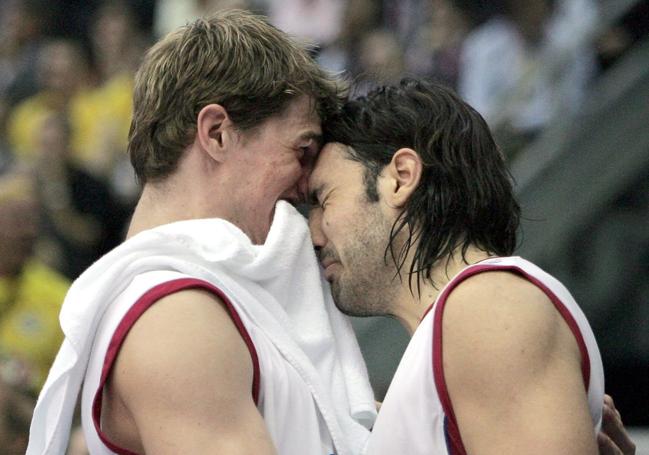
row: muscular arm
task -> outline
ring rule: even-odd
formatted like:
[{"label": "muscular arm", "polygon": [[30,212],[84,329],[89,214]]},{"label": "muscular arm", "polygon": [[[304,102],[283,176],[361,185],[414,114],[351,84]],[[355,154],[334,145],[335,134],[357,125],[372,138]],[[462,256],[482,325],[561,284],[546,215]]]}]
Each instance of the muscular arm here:
[{"label": "muscular arm", "polygon": [[237,455],[242,454],[275,454],[274,449],[262,418],[257,409],[251,395],[253,367],[249,351],[221,302],[214,296],[204,291],[185,290],[161,299],[141,316],[129,333],[120,351],[111,379],[111,398],[122,402],[133,420],[140,447],[146,454],[162,454],[193,453]]},{"label": "muscular arm", "polygon": [[443,320],[443,355],[445,376],[463,442],[468,453],[473,455],[542,454],[566,455],[597,454],[597,446],[582,376],[580,351],[573,335],[547,296],[530,283],[513,274],[502,272],[488,272],[470,278],[453,291],[448,300]]}]

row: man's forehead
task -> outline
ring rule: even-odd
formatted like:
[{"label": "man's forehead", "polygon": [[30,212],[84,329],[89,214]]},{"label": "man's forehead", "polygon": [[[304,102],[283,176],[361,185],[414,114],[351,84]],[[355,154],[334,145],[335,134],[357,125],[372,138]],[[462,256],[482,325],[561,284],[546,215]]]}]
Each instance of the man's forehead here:
[{"label": "man's forehead", "polygon": [[302,127],[314,130],[319,134],[321,134],[321,119],[317,109],[317,104],[313,99],[305,95],[302,95],[291,102],[283,114],[285,116],[293,119],[300,123]]},{"label": "man's forehead", "polygon": [[327,143],[322,148],[319,154],[309,180],[309,190],[312,191],[320,190],[331,183],[341,171],[346,160],[343,157],[345,145],[337,143]]},{"label": "man's forehead", "polygon": [[[319,152],[313,171],[312,176],[315,174],[322,174],[327,170],[332,167],[332,164],[335,164],[335,155],[337,155],[337,148],[340,147],[340,144],[334,143],[327,143],[322,146]],[[319,175],[315,176],[319,178]]]}]

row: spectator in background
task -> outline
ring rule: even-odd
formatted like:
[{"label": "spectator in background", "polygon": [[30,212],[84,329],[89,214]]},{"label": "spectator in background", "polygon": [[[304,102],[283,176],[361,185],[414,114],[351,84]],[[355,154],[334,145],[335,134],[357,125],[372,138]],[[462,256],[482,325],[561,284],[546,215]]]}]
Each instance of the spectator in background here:
[{"label": "spectator in background", "polygon": [[22,455],[25,453],[27,446],[29,426],[31,415],[34,404],[34,400],[23,392],[5,381],[0,373],[0,446],[4,455]]},{"label": "spectator in background", "polygon": [[597,41],[598,62],[602,70],[604,70],[611,66],[621,56],[635,44],[649,35],[649,0],[641,0],[631,7],[623,17],[610,27],[601,35]]},{"label": "spectator in background", "polygon": [[433,79],[451,87],[457,87],[461,46],[470,29],[471,24],[468,16],[450,0],[432,0],[430,19],[420,26],[405,50],[406,71],[417,76]]},{"label": "spectator in background", "polygon": [[106,1],[100,5],[91,26],[90,37],[94,62],[96,85],[89,93],[88,113],[81,128],[85,132],[78,156],[80,166],[97,178],[105,182],[128,203],[134,201],[137,191],[133,174],[123,169],[130,169],[126,154],[127,138],[131,120],[133,81],[135,70],[146,47],[146,40],[138,31],[135,22],[134,15],[125,1],[111,2]]},{"label": "spectator in background", "polygon": [[0,2],[0,98],[4,98],[9,105],[14,105],[25,98],[34,94],[37,89],[36,73],[37,59],[41,43],[42,20],[40,10],[37,3],[31,0],[6,0]]},{"label": "spectator in background", "polygon": [[36,169],[38,194],[42,207],[42,226],[38,254],[48,264],[70,279],[74,279],[100,256],[118,244],[121,239],[122,224],[125,220],[116,213],[120,204],[113,202],[108,186],[78,165],[71,157],[70,140],[70,129],[64,113],[53,113],[44,119],[38,132],[38,137]]},{"label": "spectator in background", "polygon": [[38,233],[39,212],[31,176],[22,171],[14,170],[0,178],[0,370],[4,381],[33,394],[40,389],[63,337],[58,322],[58,314],[69,284],[67,280],[34,257],[34,248]]},{"label": "spectator in background", "polygon": [[327,46],[318,48],[317,60],[320,65],[327,69],[337,72],[345,71],[352,75],[356,75],[360,72],[359,65],[360,43],[367,32],[382,27],[381,17],[381,10],[376,2],[372,0],[347,0],[343,12],[341,20],[340,31],[336,40]]},{"label": "spectator in background", "polygon": [[39,127],[50,114],[64,112],[70,127],[70,142],[71,154],[67,157],[80,169],[106,184],[127,205],[133,205],[137,190],[132,172],[122,171],[129,168],[125,152],[131,116],[133,80],[134,71],[146,46],[146,40],[140,34],[135,24],[135,16],[126,1],[101,3],[96,11],[91,29],[91,48],[94,66],[91,72],[83,50],[77,41],[54,40],[42,50],[40,61],[42,70],[41,91],[17,107],[11,117],[9,131],[12,146],[20,158],[32,161],[37,154],[39,133]]},{"label": "spectator in background", "polygon": [[97,79],[101,85],[117,76],[124,74],[131,74],[135,72],[144,48],[147,44],[137,29],[134,14],[126,1],[105,1],[99,7],[92,22],[90,31],[92,50]]},{"label": "spectator in background", "polygon": [[402,46],[406,47],[415,40],[419,30],[429,22],[433,13],[433,9],[437,7],[436,1],[426,0],[402,0],[398,2],[390,0],[381,0],[380,2],[383,22],[384,26],[393,32]]},{"label": "spectator in background", "polygon": [[99,7],[91,23],[90,34],[92,52],[98,85],[101,85],[114,78],[126,74],[132,76],[136,69],[144,49],[147,45],[146,40],[142,37],[137,29],[134,15],[127,2],[123,1],[105,1]]},{"label": "spectator in background", "polygon": [[72,41],[64,40],[53,40],[42,47],[38,60],[40,87],[39,91],[16,106],[9,115],[8,134],[11,147],[18,158],[30,162],[35,158],[37,132],[43,120],[52,112],[66,111],[73,129],[73,148],[80,156],[83,152],[81,145],[87,132],[82,127],[89,114],[90,97],[87,86],[87,63],[79,45]]},{"label": "spectator in background", "polygon": [[366,93],[377,85],[395,83],[402,77],[404,70],[403,50],[399,43],[395,34],[386,29],[375,29],[362,36],[359,45],[357,75],[354,82],[354,93],[359,94]]},{"label": "spectator in background", "polygon": [[459,93],[486,118],[506,149],[509,147],[501,141],[511,138],[513,144],[532,138],[545,126],[555,113],[562,111],[574,112],[580,104],[586,87],[594,71],[594,56],[591,38],[597,17],[596,9],[592,0],[530,0],[526,2],[503,0],[503,13],[491,19],[476,29],[466,39],[462,48]]},{"label": "spectator in background", "polygon": [[321,47],[326,47],[332,44],[339,37],[346,7],[349,0],[265,0],[269,20],[272,24],[291,35]]}]

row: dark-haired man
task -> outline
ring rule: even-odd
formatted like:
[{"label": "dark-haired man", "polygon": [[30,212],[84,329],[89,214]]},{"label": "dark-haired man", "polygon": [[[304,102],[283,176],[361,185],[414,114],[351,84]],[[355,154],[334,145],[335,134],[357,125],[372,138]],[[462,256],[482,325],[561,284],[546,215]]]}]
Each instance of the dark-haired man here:
[{"label": "dark-haired man", "polygon": [[[325,125],[326,142],[308,183],[314,206],[310,215],[312,238],[338,308],[353,316],[386,315],[397,318],[412,336],[383,403],[368,446],[367,454],[597,454],[596,434],[601,425],[604,381],[600,355],[588,322],[568,291],[555,279],[521,257],[513,257],[520,212],[507,170],[487,126],[479,114],[448,90],[431,83],[405,79],[400,85],[381,88],[362,98],[348,103],[340,114]],[[633,446],[625,436],[619,440],[626,453],[633,453]],[[602,454],[617,449],[601,439]]]}]

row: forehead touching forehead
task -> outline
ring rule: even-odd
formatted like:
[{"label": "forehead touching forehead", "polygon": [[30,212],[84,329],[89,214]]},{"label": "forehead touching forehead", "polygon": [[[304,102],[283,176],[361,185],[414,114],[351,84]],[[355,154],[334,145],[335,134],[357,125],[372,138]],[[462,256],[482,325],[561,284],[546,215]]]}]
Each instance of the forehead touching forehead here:
[{"label": "forehead touching forehead", "polygon": [[338,143],[326,143],[321,149],[316,160],[313,171],[310,176],[308,184],[310,193],[325,184],[332,178],[332,172],[336,167],[336,156],[344,146]]}]

